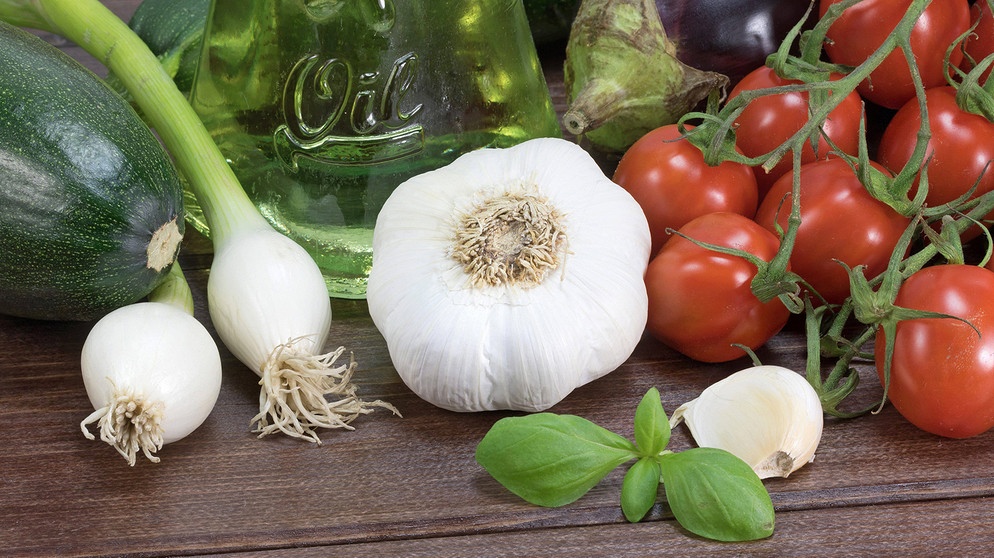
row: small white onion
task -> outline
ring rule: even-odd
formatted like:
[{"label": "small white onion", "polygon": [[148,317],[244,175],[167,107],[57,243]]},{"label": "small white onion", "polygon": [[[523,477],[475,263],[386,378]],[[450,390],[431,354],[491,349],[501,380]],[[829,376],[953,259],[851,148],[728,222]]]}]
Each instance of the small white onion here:
[{"label": "small white onion", "polygon": [[[447,166],[409,179],[394,191],[379,214],[374,232],[373,264],[366,291],[370,315],[386,341],[394,365],[403,381],[420,397],[437,406],[454,411],[511,410],[543,411],[560,401],[576,388],[617,369],[630,355],[643,334],[647,316],[647,299],[643,276],[648,262],[650,235],[643,211],[628,193],[605,176],[590,156],[573,142],[540,137],[507,149],[483,149],[465,154]],[[497,215],[504,215],[508,221],[498,224]],[[490,260],[478,261],[485,252]]]},{"label": "small white onion", "polygon": [[293,340],[298,352],[318,355],[326,342],[332,319],[332,309],[324,280],[314,261],[300,245],[270,228],[260,228],[238,235],[235,241],[226,243],[217,250],[212,261],[208,282],[209,313],[222,341],[238,360],[261,375],[275,348]]},{"label": "small white onion", "polygon": [[672,428],[684,420],[698,446],[724,449],[748,463],[761,478],[785,477],[813,460],[822,435],[824,415],[819,395],[803,376],[789,369],[777,366],[763,365],[739,371],[708,387],[695,399],[680,406],[673,413],[670,419]]},{"label": "small white onion", "polygon": [[202,324],[191,315],[172,305],[156,302],[142,302],[119,308],[101,318],[90,331],[81,351],[81,367],[85,388],[95,411],[80,424],[88,439],[95,439],[86,427],[95,422],[99,424],[102,440],[110,444],[134,466],[139,450],[154,462],[160,460],[152,454],[164,445],[186,437],[204,422],[216,402],[221,387],[221,362],[216,343]]},{"label": "small white onion", "polygon": [[381,401],[366,402],[359,398],[352,377],[358,366],[350,354],[348,364],[334,365],[345,351],[344,347],[322,354],[332,320],[331,303],[323,277],[315,262],[300,245],[269,227],[242,229],[216,249],[208,281],[208,300],[211,319],[225,346],[244,364],[260,377],[260,412],[251,420],[260,436],[280,432],[320,444],[315,428],[350,428],[349,423],[360,415],[372,412],[373,407],[383,407],[399,414],[393,406]]}]

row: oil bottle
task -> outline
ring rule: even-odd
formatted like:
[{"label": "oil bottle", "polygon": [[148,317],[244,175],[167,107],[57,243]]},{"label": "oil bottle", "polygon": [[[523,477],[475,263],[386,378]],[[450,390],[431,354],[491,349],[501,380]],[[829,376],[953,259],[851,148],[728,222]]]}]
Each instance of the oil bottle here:
[{"label": "oil bottle", "polygon": [[[520,0],[213,0],[200,61],[190,99],[253,202],[274,227],[302,245],[322,268],[331,297],[363,298],[371,259],[372,233],[379,209],[396,186],[409,177],[445,165],[464,152],[484,147],[506,147],[534,137],[561,135],[560,129]],[[194,227],[210,235],[193,195],[187,196],[187,212]]]}]

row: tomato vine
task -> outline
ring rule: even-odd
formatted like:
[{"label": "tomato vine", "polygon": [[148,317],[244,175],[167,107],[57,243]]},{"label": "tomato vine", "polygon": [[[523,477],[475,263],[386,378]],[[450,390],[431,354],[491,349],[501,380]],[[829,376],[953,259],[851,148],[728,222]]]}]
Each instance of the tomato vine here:
[{"label": "tomato vine", "polygon": [[[826,414],[847,418],[876,411],[886,403],[895,328],[901,320],[953,317],[942,313],[902,308],[895,304],[902,283],[916,272],[935,263],[963,263],[962,232],[994,211],[994,191],[972,198],[966,194],[948,203],[935,206],[927,205],[928,177],[924,171],[930,161],[929,141],[933,133],[927,117],[926,87],[916,64],[911,42],[912,30],[932,0],[914,0],[884,42],[858,66],[846,67],[823,60],[829,27],[849,8],[864,0],[842,0],[827,7],[819,20],[808,30],[800,20],[766,64],[794,83],[744,92],[726,101],[712,95],[705,111],[688,113],[678,124],[685,138],[700,149],[709,165],[729,160],[769,170],[789,155],[792,159],[790,214],[785,227],[779,228],[781,246],[772,259],[759,265],[751,290],[761,302],[779,298],[793,314],[804,314],[807,343],[806,378],[819,391]],[[853,167],[870,194],[909,219],[910,224],[892,254],[886,270],[875,277],[865,277],[863,266],[845,267],[850,276],[850,296],[838,305],[826,304],[789,266],[801,221],[800,153],[805,144],[825,144],[838,151],[824,131],[825,118],[892,53],[900,50],[908,64],[921,117],[909,160],[891,176],[870,163],[864,109],[857,155],[836,153]],[[758,156],[747,156],[736,149],[736,120],[747,107],[761,97],[789,93],[808,94],[810,111],[808,121],[778,147]],[[974,66],[967,72],[954,68],[949,82],[957,88],[960,107],[994,119],[994,80],[988,80],[985,73],[994,63],[994,53],[978,61],[969,60]],[[848,410],[842,404],[859,384],[858,362],[873,361],[873,353],[866,348],[879,333],[886,342],[887,357],[882,369],[883,398],[862,409]],[[988,244],[980,265],[991,259],[991,234],[983,228]],[[806,16],[810,18],[815,6],[813,1]],[[982,0],[992,7],[994,0]]]}]

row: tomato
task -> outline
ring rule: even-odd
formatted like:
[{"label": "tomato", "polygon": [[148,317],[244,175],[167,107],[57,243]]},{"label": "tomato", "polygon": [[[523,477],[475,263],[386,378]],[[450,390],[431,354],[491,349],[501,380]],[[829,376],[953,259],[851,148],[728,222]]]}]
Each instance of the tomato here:
[{"label": "tomato", "polygon": [[[809,115],[808,97],[806,93],[797,92],[763,96],[749,103],[736,120],[736,144],[746,156],[757,157],[770,152],[778,147],[807,123]],[[829,115],[823,127],[824,133],[844,152],[855,155],[858,149],[860,120],[862,115],[862,101],[854,90]],[[729,95],[730,100],[745,91],[794,84],[799,82],[782,78],[772,69],[764,66],[749,73],[734,87]],[[792,170],[792,156],[788,153],[768,174],[760,166],[754,169],[759,187],[761,199],[778,178]],[[808,141],[801,151],[802,164],[827,157],[831,147],[820,137],[817,154]]]},{"label": "tomato", "polygon": [[[880,47],[910,7],[912,0],[865,0],[846,9],[828,30],[824,50],[830,60],[838,64],[858,66]],[[944,61],[947,49],[970,27],[970,9],[968,0],[933,0],[919,18],[911,32],[910,45],[926,89],[947,83]],[[859,87],[859,92],[863,98],[886,108],[897,109],[915,96],[911,74],[903,53],[898,48],[891,52]],[[955,66],[962,60],[962,51],[957,48],[951,53],[949,63]],[[829,6],[843,0],[820,0],[820,16],[824,16]]]},{"label": "tomato", "polygon": [[[830,304],[840,304],[850,293],[848,273],[839,261],[851,267],[866,265],[865,276],[872,278],[885,270],[890,256],[910,221],[889,206],[871,196],[848,163],[839,158],[805,164],[800,168],[801,218],[791,258],[792,271],[798,274]],[[776,182],[761,204],[755,220],[769,231],[776,232],[777,223],[785,231],[791,207],[792,175],[788,174]],[[874,167],[886,173],[880,165],[870,162]]]},{"label": "tomato", "polygon": [[[765,303],[759,301],[751,291],[751,283],[758,269],[743,257],[723,254],[700,246],[675,234],[650,262],[646,274],[649,313],[647,329],[653,336],[668,346],[693,359],[705,362],[727,362],[743,356],[746,352],[731,344],[738,343],[754,349],[764,344],[784,327],[790,314],[779,298]],[[765,261],[771,260],[780,245],[777,237],[748,218],[734,213],[721,212],[703,215],[689,222],[679,230],[682,234],[699,241],[746,251]]]},{"label": "tomato", "polygon": [[[910,276],[900,288],[895,304],[901,307],[937,312],[966,319],[979,330],[979,334],[968,325],[954,318],[926,318],[900,321],[894,341],[891,376],[888,397],[900,414],[917,427],[930,433],[953,438],[965,438],[982,433],[994,426],[994,272],[977,266],[948,264],[926,267]],[[882,331],[878,331],[875,346],[876,367],[883,385],[885,339]]]},{"label": "tomato", "polygon": [[655,255],[668,237],[667,228],[677,230],[691,219],[707,213],[727,211],[753,218],[758,204],[758,190],[751,168],[738,162],[726,161],[717,166],[708,166],[700,150],[681,136],[678,126],[674,124],[657,128],[639,139],[624,154],[616,169],[613,180],[628,191],[642,207],[649,223],[652,240],[651,254]]},{"label": "tomato", "polygon": [[[946,86],[926,90],[926,104],[931,132],[926,157],[932,156],[927,167],[928,183],[927,204],[933,207],[951,202],[976,187],[972,198],[994,189],[994,168],[985,172],[985,166],[994,161],[994,124],[982,116],[961,110],[956,102],[956,90]],[[896,174],[909,161],[916,144],[921,121],[917,99],[912,99],[894,115],[881,137],[877,160]],[[968,239],[978,236],[980,227],[971,227],[962,237]]]},{"label": "tomato", "polygon": [[[966,55],[960,65],[961,69],[968,72],[975,64],[994,52],[994,16],[987,0],[978,0],[971,7],[972,22],[977,24],[974,30],[963,42]],[[980,83],[990,75],[992,66],[988,66],[983,72]]]}]

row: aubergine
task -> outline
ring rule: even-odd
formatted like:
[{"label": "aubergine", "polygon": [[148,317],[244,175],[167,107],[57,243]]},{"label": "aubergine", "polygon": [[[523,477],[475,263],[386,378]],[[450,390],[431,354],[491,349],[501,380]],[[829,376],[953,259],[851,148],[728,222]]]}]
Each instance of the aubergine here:
[{"label": "aubergine", "polygon": [[[764,64],[767,56],[777,50],[791,28],[801,21],[810,3],[802,0],[655,0],[660,19],[669,39],[675,44],[675,56],[683,63],[700,70],[720,73],[728,77],[732,87],[748,73]],[[812,25],[813,14],[806,23]]]},{"label": "aubergine", "polygon": [[178,253],[184,229],[181,182],[166,151],[130,105],[92,72],[47,42],[19,28],[0,22],[0,253],[0,313],[27,318],[55,320],[93,320],[114,309],[144,298],[165,278]]}]

